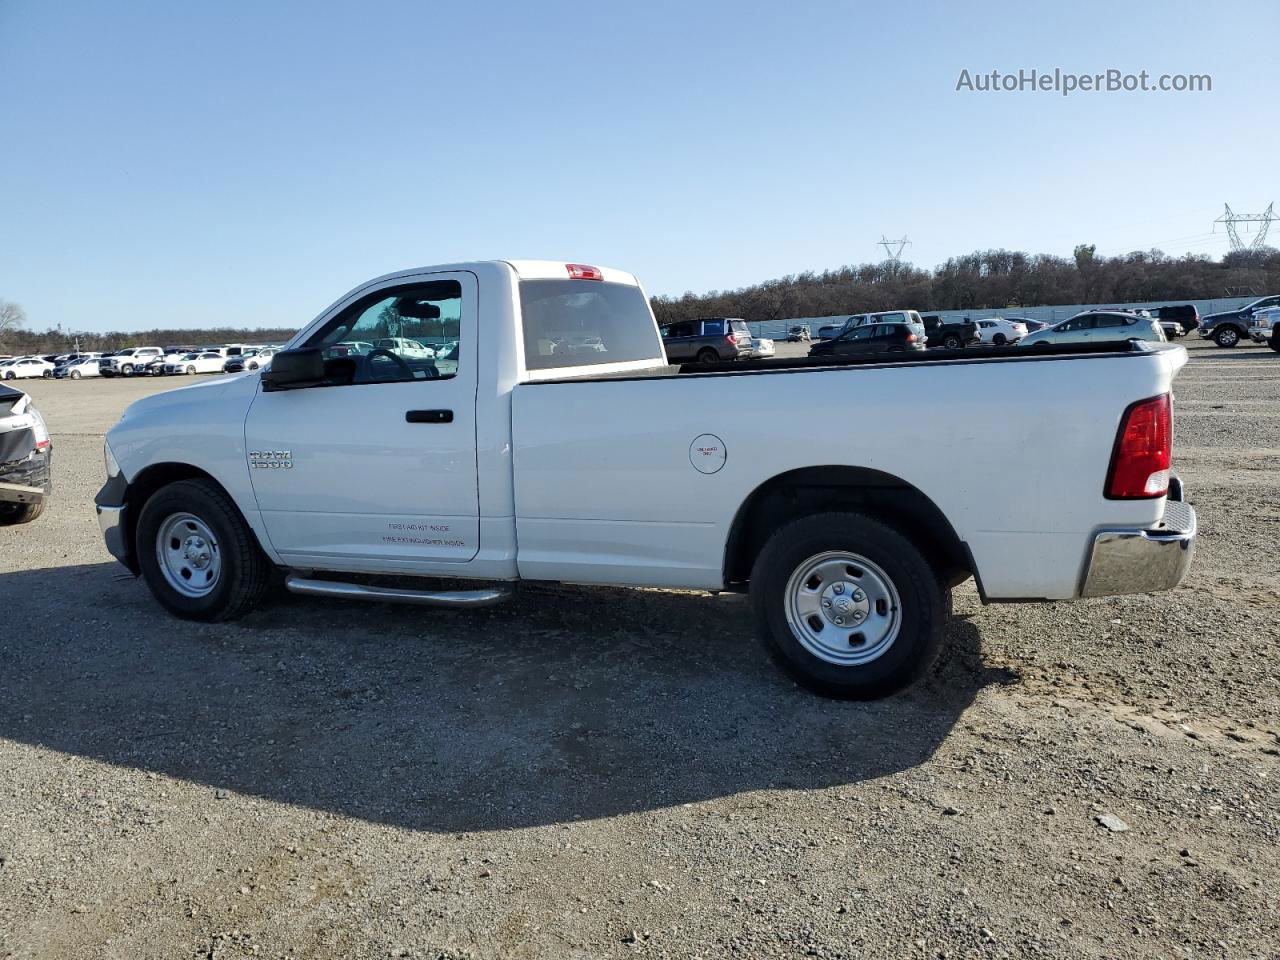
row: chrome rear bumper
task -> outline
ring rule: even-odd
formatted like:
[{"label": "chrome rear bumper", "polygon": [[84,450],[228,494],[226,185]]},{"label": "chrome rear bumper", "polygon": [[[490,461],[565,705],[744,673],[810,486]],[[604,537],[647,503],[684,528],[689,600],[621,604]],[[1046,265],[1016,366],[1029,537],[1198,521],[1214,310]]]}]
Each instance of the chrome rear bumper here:
[{"label": "chrome rear bumper", "polygon": [[1090,597],[1157,592],[1177,586],[1185,576],[1192,561],[1197,528],[1196,511],[1185,502],[1181,481],[1172,478],[1163,518],[1151,529],[1125,528],[1102,530],[1096,534],[1085,568],[1080,595]]}]

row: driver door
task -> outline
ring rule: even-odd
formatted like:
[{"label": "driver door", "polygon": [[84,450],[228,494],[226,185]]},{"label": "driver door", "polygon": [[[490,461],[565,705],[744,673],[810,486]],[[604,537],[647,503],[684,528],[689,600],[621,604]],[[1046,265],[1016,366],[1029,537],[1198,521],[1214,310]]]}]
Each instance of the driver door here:
[{"label": "driver door", "polygon": [[245,423],[246,448],[255,495],[272,546],[288,564],[322,568],[340,560],[340,569],[376,572],[430,573],[444,565],[469,562],[478,552],[479,520],[475,417],[477,370],[477,282],[474,274],[458,272],[397,279],[344,305],[295,345],[323,349],[327,381],[319,386],[264,392],[260,384]]}]

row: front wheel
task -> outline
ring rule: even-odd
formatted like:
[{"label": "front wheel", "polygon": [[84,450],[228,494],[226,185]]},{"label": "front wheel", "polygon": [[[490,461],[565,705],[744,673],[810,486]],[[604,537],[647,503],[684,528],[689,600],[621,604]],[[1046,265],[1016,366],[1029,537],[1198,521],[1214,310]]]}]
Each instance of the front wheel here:
[{"label": "front wheel", "polygon": [[962,349],[964,345],[960,337],[953,334],[945,337],[941,345],[946,349],[953,350]]},{"label": "front wheel", "polygon": [[1270,347],[1273,351],[1280,352],[1280,334],[1273,334],[1268,343]]},{"label": "front wheel", "polygon": [[1218,347],[1225,348],[1232,348],[1238,344],[1240,337],[1239,332],[1233,327],[1227,326],[1220,329],[1214,333],[1213,338]]},{"label": "front wheel", "polygon": [[76,380],[81,379],[82,374],[78,371],[71,371],[69,375],[71,379]]},{"label": "front wheel", "polygon": [[194,375],[196,371],[195,365],[188,365],[185,372],[189,375]]},{"label": "front wheel", "polygon": [[245,614],[261,599],[268,585],[271,566],[233,502],[221,488],[207,479],[177,481],[160,489],[147,500],[140,514],[136,534],[137,554],[142,576],[158,601],[173,614],[184,619],[208,622],[232,620]]},{"label": "front wheel", "polygon": [[949,606],[949,592],[919,548],[897,530],[862,514],[830,512],[799,518],[776,531],[759,554],[752,571],[750,593],[760,637],[777,663],[800,684],[820,694],[843,699],[876,699],[897,692],[919,679],[936,659]]}]

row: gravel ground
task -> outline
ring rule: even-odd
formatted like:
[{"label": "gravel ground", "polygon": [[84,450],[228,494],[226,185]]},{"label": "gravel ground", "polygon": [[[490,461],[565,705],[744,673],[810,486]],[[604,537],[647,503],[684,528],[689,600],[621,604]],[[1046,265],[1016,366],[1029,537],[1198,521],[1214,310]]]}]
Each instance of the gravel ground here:
[{"label": "gravel ground", "polygon": [[35,382],[29,387],[55,433],[57,498],[39,522],[0,533],[0,957],[133,958],[594,957],[1280,957],[1280,616],[1280,499],[1280,358],[1264,347],[1219,350],[1195,341],[1178,386],[1177,464],[1201,517],[1199,553],[1188,583],[1170,594],[1053,605],[981,606],[970,584],[959,587],[945,654],[930,678],[912,692],[872,705],[825,702],[787,683],[757,649],[743,601],[684,592],[542,587],[523,591],[517,603],[477,613],[280,598],[236,624],[200,626],[169,619],[102,549],[90,501],[101,481],[101,435],[131,399],[172,385],[154,381]]}]

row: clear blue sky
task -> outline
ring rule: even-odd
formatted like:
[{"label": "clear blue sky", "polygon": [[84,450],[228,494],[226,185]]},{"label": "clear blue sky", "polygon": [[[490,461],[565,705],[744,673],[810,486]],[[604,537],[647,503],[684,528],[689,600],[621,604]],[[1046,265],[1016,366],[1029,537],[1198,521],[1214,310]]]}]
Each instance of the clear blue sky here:
[{"label": "clear blue sky", "polygon": [[[96,330],[177,325],[301,325],[350,286],[381,272],[440,261],[544,256],[613,265],[636,271],[652,294],[730,288],[793,272],[881,259],[880,234],[911,236],[907,259],[932,267],[950,255],[992,246],[1064,254],[1083,241],[1109,254],[1158,245],[1168,252],[1224,252],[1224,236],[1207,237],[1224,201],[1250,212],[1280,198],[1280,75],[1268,50],[1280,29],[1280,3],[1258,2],[952,3],[633,3],[209,2],[203,3],[0,0],[0,296],[25,306],[32,326]],[[1212,93],[967,93],[954,90],[960,73],[1055,68],[1081,73],[1108,69],[1213,75]]]}]

